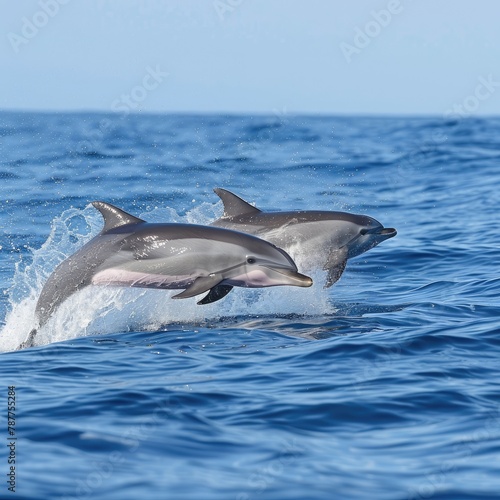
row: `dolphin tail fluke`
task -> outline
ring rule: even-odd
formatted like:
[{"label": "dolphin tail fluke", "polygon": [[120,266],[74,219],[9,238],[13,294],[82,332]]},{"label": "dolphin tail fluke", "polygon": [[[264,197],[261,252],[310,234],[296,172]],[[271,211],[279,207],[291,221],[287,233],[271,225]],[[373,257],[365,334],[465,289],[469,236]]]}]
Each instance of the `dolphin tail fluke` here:
[{"label": "dolphin tail fluke", "polygon": [[197,302],[198,305],[204,305],[218,301],[225,297],[234,287],[230,285],[218,285],[212,288],[211,288],[209,292],[204,298]]},{"label": "dolphin tail fluke", "polygon": [[34,345],[34,340],[37,333],[37,329],[32,329],[28,335],[28,336],[25,341],[21,343],[17,349],[18,350],[20,350],[26,348],[33,347]]}]

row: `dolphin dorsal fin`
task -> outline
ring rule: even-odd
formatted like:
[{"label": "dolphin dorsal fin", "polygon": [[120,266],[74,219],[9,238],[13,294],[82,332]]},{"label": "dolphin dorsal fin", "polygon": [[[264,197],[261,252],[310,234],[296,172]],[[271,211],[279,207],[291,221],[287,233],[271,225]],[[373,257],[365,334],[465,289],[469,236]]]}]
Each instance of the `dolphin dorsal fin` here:
[{"label": "dolphin dorsal fin", "polygon": [[224,211],[223,218],[229,218],[244,215],[256,214],[262,211],[246,202],[246,201],[227,190],[220,188],[215,188],[214,191],[221,199],[224,207]]},{"label": "dolphin dorsal fin", "polygon": [[108,203],[100,201],[96,201],[91,203],[102,215],[104,219],[104,226],[102,233],[109,231],[118,227],[130,224],[135,224],[144,223],[145,221],[129,214],[122,210]]}]

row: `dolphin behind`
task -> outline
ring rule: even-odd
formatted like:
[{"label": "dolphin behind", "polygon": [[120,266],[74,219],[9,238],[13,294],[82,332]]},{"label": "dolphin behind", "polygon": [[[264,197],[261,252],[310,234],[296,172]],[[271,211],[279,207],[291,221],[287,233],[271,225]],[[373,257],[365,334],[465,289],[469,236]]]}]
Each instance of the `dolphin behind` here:
[{"label": "dolphin behind", "polygon": [[308,211],[264,212],[227,190],[216,187],[215,192],[221,199],[224,207],[224,215],[210,225],[250,233],[272,243],[289,252],[296,245],[300,245],[302,252],[310,261],[317,262],[328,272],[325,286],[330,287],[340,278],[347,264],[347,260],[363,253],[374,247],[383,241],[396,235],[397,231],[392,228],[386,228],[378,221],[368,216],[332,211]]},{"label": "dolphin behind", "polygon": [[32,346],[38,329],[43,326],[65,300],[79,290],[89,285],[107,285],[161,289],[183,289],[172,298],[187,298],[208,292],[197,304],[207,304],[220,300],[228,294],[234,286],[245,287],[266,287],[284,285],[307,287],[313,285],[310,277],[298,273],[296,265],[287,253],[274,245],[251,235],[214,227],[188,224],[166,224],[148,223],[105,202],[94,202],[93,206],[100,211],[104,219],[104,226],[101,232],[79,250],[61,263],[49,277],[41,292],[35,309],[36,325],[20,348]]}]

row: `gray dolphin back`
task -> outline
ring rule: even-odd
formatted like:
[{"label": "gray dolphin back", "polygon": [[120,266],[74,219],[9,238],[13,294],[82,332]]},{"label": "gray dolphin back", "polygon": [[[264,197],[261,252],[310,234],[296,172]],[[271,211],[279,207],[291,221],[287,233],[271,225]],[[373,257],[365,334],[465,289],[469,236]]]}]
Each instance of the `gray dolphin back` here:
[{"label": "gray dolphin back", "polygon": [[109,256],[114,243],[121,240],[122,236],[111,235],[109,236],[100,236],[96,237],[75,253],[60,263],[49,277],[43,288],[37,303],[35,313],[38,320],[38,326],[42,327],[59,306],[70,296],[91,283],[92,277],[95,271],[104,261]]}]

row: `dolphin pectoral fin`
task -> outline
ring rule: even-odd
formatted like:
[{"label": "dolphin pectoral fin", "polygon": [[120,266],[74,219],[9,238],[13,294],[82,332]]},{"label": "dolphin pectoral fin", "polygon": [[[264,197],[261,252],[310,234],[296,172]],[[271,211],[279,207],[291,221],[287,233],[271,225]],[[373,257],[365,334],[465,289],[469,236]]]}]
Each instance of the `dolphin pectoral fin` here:
[{"label": "dolphin pectoral fin", "polygon": [[16,350],[19,350],[30,347],[33,347],[34,344],[33,344],[37,331],[38,330],[34,329],[32,330],[31,330],[26,339],[26,340],[19,345]]},{"label": "dolphin pectoral fin", "polygon": [[323,288],[328,288],[330,287],[339,280],[346,267],[347,262],[347,258],[348,252],[346,247],[342,247],[342,248],[331,251],[325,264],[323,267],[323,269],[328,271],[327,276],[326,282]]},{"label": "dolphin pectoral fin", "polygon": [[325,283],[324,288],[328,288],[330,287],[339,280],[346,267],[347,261],[346,259],[335,266],[328,269],[327,278]]},{"label": "dolphin pectoral fin", "polygon": [[218,285],[222,280],[221,276],[215,275],[209,276],[196,278],[194,282],[187,288],[182,292],[178,294],[170,297],[176,299],[189,298],[198,295],[207,291]]},{"label": "dolphin pectoral fin", "polygon": [[221,188],[215,188],[214,191],[221,199],[223,203],[224,211],[223,218],[229,218],[244,215],[256,214],[262,211],[251,205],[247,202],[229,191]]},{"label": "dolphin pectoral fin", "polygon": [[212,288],[211,288],[209,292],[204,298],[197,302],[198,305],[203,305],[215,302],[225,297],[234,287],[230,285],[223,285],[219,284]]}]

